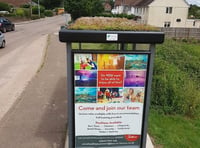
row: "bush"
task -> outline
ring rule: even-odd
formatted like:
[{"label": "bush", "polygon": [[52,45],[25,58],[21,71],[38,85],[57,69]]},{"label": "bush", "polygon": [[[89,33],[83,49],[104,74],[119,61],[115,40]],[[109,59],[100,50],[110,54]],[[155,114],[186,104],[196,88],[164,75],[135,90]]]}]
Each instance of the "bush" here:
[{"label": "bush", "polygon": [[53,11],[51,10],[45,10],[44,15],[48,17],[52,17],[53,15]]},{"label": "bush", "polygon": [[[32,14],[38,14],[38,6],[33,6],[32,9]],[[40,5],[40,13],[44,13],[45,9],[44,7]]]},{"label": "bush", "polygon": [[29,8],[25,8],[23,9],[24,11],[24,15],[26,18],[30,18],[31,15],[30,10]]},{"label": "bush", "polygon": [[184,38],[183,40],[182,38],[182,42],[183,42],[187,43],[188,41],[188,40]]},{"label": "bush", "polygon": [[133,15],[127,15],[127,17],[125,18],[130,19],[134,19],[136,17]]},{"label": "bush", "polygon": [[98,0],[88,0],[90,1],[86,0],[66,0],[65,3],[65,10],[69,13],[70,13],[73,20],[75,20],[80,17],[83,16],[96,16],[98,14],[103,12],[104,10],[104,8],[102,4],[102,1]]},{"label": "bush", "polygon": [[0,3],[0,10],[3,11],[10,11],[10,7],[11,8],[8,4],[1,2]]},{"label": "bush", "polygon": [[167,114],[182,114],[187,115],[191,117],[195,116],[198,111],[199,111],[200,97],[200,93],[195,82],[191,81],[190,77],[179,69],[174,65],[167,62],[161,59],[157,58],[155,62],[155,66],[153,79],[152,92],[152,105],[161,109]]},{"label": "bush", "polygon": [[8,17],[16,17],[16,14],[14,13],[8,13],[10,14],[6,14],[3,16]]},{"label": "bush", "polygon": [[31,18],[33,20],[39,19],[41,18],[37,15],[32,15]]},{"label": "bush", "polygon": [[152,95],[151,99],[152,107],[157,109],[161,109],[165,114],[181,114],[186,115],[190,117],[200,117],[200,78],[199,74],[200,70],[200,56],[198,48],[200,46],[192,44],[177,42],[171,40],[166,42],[162,45],[158,46],[155,62],[153,79],[152,88]]},{"label": "bush", "polygon": [[15,14],[16,12],[16,16],[24,17],[25,16],[25,12],[23,8],[18,8],[17,10],[16,8]]}]

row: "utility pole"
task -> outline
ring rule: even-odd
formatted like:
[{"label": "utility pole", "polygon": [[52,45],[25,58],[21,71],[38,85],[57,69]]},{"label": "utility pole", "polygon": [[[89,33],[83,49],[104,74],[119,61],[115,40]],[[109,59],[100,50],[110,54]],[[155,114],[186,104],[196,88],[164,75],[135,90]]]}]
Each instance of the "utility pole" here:
[{"label": "utility pole", "polygon": [[38,15],[40,19],[40,1],[38,0]]},{"label": "utility pole", "polygon": [[30,0],[30,16],[32,19],[32,0]]}]

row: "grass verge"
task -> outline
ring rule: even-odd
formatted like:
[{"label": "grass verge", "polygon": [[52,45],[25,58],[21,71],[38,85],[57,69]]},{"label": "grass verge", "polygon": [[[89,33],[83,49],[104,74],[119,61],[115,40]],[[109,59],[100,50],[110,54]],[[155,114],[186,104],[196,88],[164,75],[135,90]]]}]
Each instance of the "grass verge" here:
[{"label": "grass verge", "polygon": [[199,136],[200,138],[200,120],[194,119],[189,119],[185,117],[178,115],[164,115],[159,113],[158,111],[151,109],[149,119],[149,132],[152,137],[153,134],[154,144],[155,144],[155,148],[195,148],[199,147],[200,143]]},{"label": "grass verge", "polygon": [[41,50],[45,50],[43,52],[43,56],[40,66],[37,71],[38,74],[44,66],[46,58],[47,58],[47,52],[50,42],[50,35],[48,35],[47,38],[47,42],[45,48]]}]

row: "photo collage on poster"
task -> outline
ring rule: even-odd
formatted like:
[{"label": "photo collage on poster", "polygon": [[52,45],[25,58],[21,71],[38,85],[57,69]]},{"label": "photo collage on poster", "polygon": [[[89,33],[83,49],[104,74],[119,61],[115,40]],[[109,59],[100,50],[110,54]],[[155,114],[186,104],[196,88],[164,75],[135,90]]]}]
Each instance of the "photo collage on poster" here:
[{"label": "photo collage on poster", "polygon": [[139,102],[143,103],[144,99],[146,80],[147,69],[148,61],[148,54],[96,54],[74,53],[74,75],[75,95],[74,93],[75,99],[75,103],[130,103]]}]

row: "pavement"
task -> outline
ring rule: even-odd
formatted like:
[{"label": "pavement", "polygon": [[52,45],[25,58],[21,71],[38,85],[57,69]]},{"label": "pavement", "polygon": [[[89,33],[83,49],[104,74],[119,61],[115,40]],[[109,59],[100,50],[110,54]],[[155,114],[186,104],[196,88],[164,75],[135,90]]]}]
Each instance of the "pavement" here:
[{"label": "pavement", "polygon": [[[2,118],[0,122],[0,148],[64,148],[68,148],[67,143],[68,143],[66,134],[67,132],[67,102],[66,95],[67,97],[66,74],[66,44],[60,43],[57,34],[50,34],[52,35],[46,36],[46,40],[42,40],[43,42],[46,41],[46,43],[39,46],[34,46],[34,48],[40,48],[31,54],[35,55],[41,55],[36,63],[40,63],[35,71],[33,76],[29,82],[21,84],[21,93],[17,97],[17,99],[9,110]],[[153,148],[151,141],[148,136],[147,144],[146,148]],[[16,80],[16,85],[22,81],[22,79]]]},{"label": "pavement", "polygon": [[[14,104],[1,120],[0,125],[0,148],[62,148],[64,147],[66,132],[67,117],[67,113],[66,86],[66,63],[65,44],[60,43],[58,40],[58,36],[53,34],[49,36],[46,51],[44,46],[39,46],[40,51],[35,51],[34,55],[41,54],[45,50],[46,54],[43,55],[44,59],[44,63],[40,64],[39,68],[30,82],[26,86],[24,90],[21,94],[17,99]],[[39,61],[42,62],[42,57]]]}]

